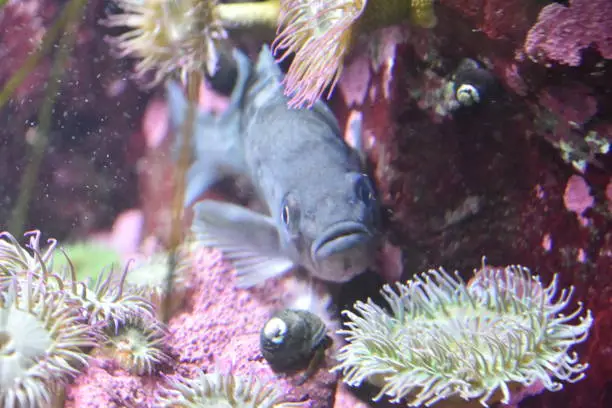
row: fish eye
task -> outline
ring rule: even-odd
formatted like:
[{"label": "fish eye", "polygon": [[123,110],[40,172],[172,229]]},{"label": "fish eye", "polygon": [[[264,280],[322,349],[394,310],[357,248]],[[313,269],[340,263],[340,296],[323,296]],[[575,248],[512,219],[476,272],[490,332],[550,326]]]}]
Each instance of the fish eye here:
[{"label": "fish eye", "polygon": [[290,221],[291,221],[290,216],[290,209],[288,205],[286,204],[284,204],[282,209],[281,216],[282,221],[285,225],[289,225]]},{"label": "fish eye", "polygon": [[355,193],[358,199],[363,202],[367,206],[373,203],[376,199],[373,187],[367,175],[361,175],[357,179],[355,185]]},{"label": "fish eye", "polygon": [[293,233],[297,230],[299,221],[299,210],[296,199],[291,194],[287,194],[283,200],[281,210],[280,216],[282,222],[289,231]]}]

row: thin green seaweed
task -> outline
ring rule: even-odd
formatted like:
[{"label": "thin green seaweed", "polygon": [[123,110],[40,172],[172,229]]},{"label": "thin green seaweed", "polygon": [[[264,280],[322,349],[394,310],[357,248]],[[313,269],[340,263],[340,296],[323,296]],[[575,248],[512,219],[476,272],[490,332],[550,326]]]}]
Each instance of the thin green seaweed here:
[{"label": "thin green seaweed", "polygon": [[54,104],[60,89],[61,79],[65,72],[65,67],[69,56],[72,51],[76,37],[78,23],[82,17],[88,0],[71,0],[65,7],[57,21],[48,32],[44,39],[40,50],[30,56],[5,87],[0,95],[0,109],[27,75],[38,63],[48,49],[55,43],[55,39],[61,35],[59,47],[52,66],[47,86],[45,97],[38,115],[38,128],[33,142],[29,160],[21,179],[19,194],[9,221],[8,230],[15,236],[23,234],[28,209],[38,176],[41,163],[49,143],[49,132]]}]

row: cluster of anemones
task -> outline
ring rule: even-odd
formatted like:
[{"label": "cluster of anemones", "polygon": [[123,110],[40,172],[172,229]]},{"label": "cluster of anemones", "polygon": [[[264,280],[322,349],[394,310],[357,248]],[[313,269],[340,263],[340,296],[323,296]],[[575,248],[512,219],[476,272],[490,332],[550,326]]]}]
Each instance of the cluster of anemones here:
[{"label": "cluster of anemones", "polygon": [[0,380],[0,406],[17,406],[26,408],[54,406],[58,403],[54,399],[66,382],[79,373],[86,364],[92,351],[111,349],[111,356],[119,356],[119,364],[126,370],[140,374],[151,373],[156,366],[167,359],[162,342],[166,329],[156,320],[154,308],[149,300],[126,284],[127,268],[118,276],[111,271],[101,274],[93,282],[82,282],[76,279],[75,271],[68,258],[68,267],[58,271],[53,265],[53,255],[57,245],[56,240],[49,240],[47,250],[41,251],[39,230],[25,234],[30,242],[24,247],[9,233],[0,233],[0,370],[3,374]]},{"label": "cluster of anemones", "polygon": [[240,3],[218,4],[218,0],[118,0],[117,5],[123,11],[107,17],[102,23],[110,27],[124,27],[128,31],[109,39],[120,57],[131,56],[139,60],[135,68],[136,76],[142,78],[151,72],[154,76],[148,83],[156,85],[173,72],[180,72],[184,77],[187,72],[204,70],[212,76],[217,68],[220,50],[227,36],[226,29],[264,24],[278,27],[278,32],[274,45],[275,52],[283,49],[280,60],[293,53],[294,60],[290,67],[285,80],[286,94],[290,96],[290,107],[311,106],[323,93],[328,86],[334,87],[340,77],[344,61],[357,36],[387,25],[395,24],[407,19],[422,27],[433,27],[436,22],[432,0],[267,0],[260,2],[249,1]]},{"label": "cluster of anemones", "polygon": [[[119,367],[134,375],[156,375],[162,380],[160,364],[170,360],[166,350],[166,329],[156,316],[158,301],[165,296],[161,283],[167,261],[164,255],[142,260],[138,266],[141,271],[131,278],[126,267],[121,274],[103,270],[96,279],[87,282],[77,281],[75,269],[67,256],[61,269],[53,265],[57,255],[57,241],[50,239],[45,250],[41,250],[40,231],[26,233],[28,244],[23,246],[11,235],[5,232],[0,234],[0,373],[0,407],[41,408],[61,406],[60,396],[65,385],[87,366],[89,357],[93,355],[115,360]],[[283,403],[281,393],[272,386],[260,383],[257,379],[226,374],[203,373],[199,377],[191,379],[180,376],[167,377],[156,398],[154,406],[182,407],[203,406],[222,406],[246,408],[286,408],[302,404]],[[189,250],[186,245],[179,252],[179,291],[184,281]],[[153,279],[146,271],[155,272]]]}]

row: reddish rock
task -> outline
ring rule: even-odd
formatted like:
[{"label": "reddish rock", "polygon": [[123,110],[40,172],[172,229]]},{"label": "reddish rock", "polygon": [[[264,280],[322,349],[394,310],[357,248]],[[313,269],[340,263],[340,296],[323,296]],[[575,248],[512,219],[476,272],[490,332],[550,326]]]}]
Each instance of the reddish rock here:
[{"label": "reddish rock", "polygon": [[[485,33],[490,39],[507,40],[516,40],[521,38],[529,29],[532,23],[532,19],[538,7],[536,2],[527,2],[520,0],[440,0],[440,5],[453,10],[460,15],[460,18],[467,20],[469,26],[476,30]],[[435,10],[439,13],[444,14],[445,10],[439,10],[443,8],[439,7]],[[438,24],[444,24],[447,22],[443,20]]]}]

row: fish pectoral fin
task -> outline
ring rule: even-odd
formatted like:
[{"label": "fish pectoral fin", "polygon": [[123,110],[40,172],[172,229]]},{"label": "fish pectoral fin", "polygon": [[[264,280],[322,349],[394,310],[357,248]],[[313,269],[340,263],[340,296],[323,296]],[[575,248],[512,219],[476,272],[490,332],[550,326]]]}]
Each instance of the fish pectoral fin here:
[{"label": "fish pectoral fin", "polygon": [[287,258],[280,257],[270,258],[265,258],[261,257],[261,258],[246,265],[239,265],[234,264],[237,274],[237,282],[236,286],[240,288],[248,288],[262,283],[268,279],[282,275],[291,269],[295,266],[293,262]]},{"label": "fish pectoral fin", "polygon": [[197,242],[205,246],[219,249],[236,270],[237,274],[237,287],[246,288],[254,286],[270,278],[279,276],[296,266],[293,261],[283,254],[280,238],[277,228],[272,218],[238,205],[214,200],[204,200],[194,205],[194,219],[191,227]]}]

